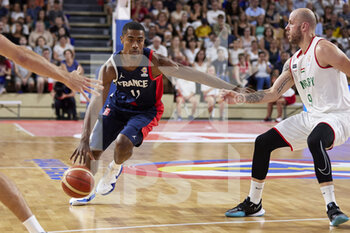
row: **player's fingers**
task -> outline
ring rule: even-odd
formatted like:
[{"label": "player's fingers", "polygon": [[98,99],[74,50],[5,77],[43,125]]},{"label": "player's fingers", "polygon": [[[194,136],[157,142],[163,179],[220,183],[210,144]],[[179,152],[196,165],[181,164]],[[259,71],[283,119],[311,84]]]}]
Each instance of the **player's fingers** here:
[{"label": "player's fingers", "polygon": [[81,92],[81,93],[86,100],[86,101],[90,102],[90,98],[88,97],[84,91]]},{"label": "player's fingers", "polygon": [[89,151],[88,154],[91,160],[95,160],[95,159],[91,151]]},{"label": "player's fingers", "polygon": [[70,158],[71,161],[74,156],[75,156],[77,149],[75,149]]},{"label": "player's fingers", "polygon": [[78,66],[77,72],[79,72],[77,73],[81,75],[83,72],[83,70],[81,66]]},{"label": "player's fingers", "polygon": [[97,91],[93,89],[89,88],[86,86],[84,86],[83,89],[88,92],[89,92],[94,95],[96,96],[100,96],[100,92]]},{"label": "player's fingers", "polygon": [[84,84],[85,86],[100,90],[102,90],[105,88],[102,86],[102,82],[101,80],[97,80],[88,78],[84,78]]}]

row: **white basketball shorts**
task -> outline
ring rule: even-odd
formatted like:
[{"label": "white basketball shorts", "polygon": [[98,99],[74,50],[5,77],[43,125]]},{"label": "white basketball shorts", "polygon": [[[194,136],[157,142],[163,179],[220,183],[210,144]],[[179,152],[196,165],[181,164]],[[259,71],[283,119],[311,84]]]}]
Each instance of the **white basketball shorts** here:
[{"label": "white basketball shorts", "polygon": [[326,123],[332,128],[334,132],[335,138],[334,142],[332,146],[337,146],[343,144],[350,136],[350,113],[333,113],[315,114],[311,114],[307,112],[302,112],[286,119],[281,122],[274,127],[277,131],[284,139],[288,143],[292,150],[298,150],[303,149],[308,147],[307,143],[307,139],[310,134],[315,127],[320,123]]}]

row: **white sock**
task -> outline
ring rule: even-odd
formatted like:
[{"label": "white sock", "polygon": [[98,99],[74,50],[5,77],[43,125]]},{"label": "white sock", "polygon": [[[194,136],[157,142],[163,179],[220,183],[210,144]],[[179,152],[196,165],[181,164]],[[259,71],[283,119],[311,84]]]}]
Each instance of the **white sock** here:
[{"label": "white sock", "polygon": [[328,186],[324,186],[320,187],[321,191],[325,201],[326,207],[330,202],[334,202],[337,205],[335,198],[334,189],[334,185],[326,185]]},{"label": "white sock", "polygon": [[262,197],[263,188],[264,186],[264,181],[263,183],[259,183],[252,180],[251,179],[251,184],[250,191],[248,196],[250,197],[250,201],[254,203],[255,204],[259,204],[260,201]]},{"label": "white sock", "polygon": [[28,218],[28,219],[23,222],[24,227],[25,226],[29,233],[42,233],[46,231],[41,227],[40,223],[39,223],[34,215],[32,215],[32,216]]},{"label": "white sock", "polygon": [[120,165],[116,164],[114,160],[110,162],[109,167],[110,168],[117,173],[119,172],[122,166],[123,165]]}]

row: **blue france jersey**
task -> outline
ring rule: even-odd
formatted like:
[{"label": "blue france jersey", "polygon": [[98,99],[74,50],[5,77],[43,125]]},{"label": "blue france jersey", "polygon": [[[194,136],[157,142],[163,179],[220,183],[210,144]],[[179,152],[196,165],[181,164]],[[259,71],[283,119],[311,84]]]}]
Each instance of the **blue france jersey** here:
[{"label": "blue france jersey", "polygon": [[111,95],[110,104],[115,107],[122,110],[140,111],[150,109],[155,107],[158,110],[163,107],[161,100],[163,90],[162,75],[155,77],[152,76],[152,70],[151,63],[153,51],[147,48],[143,48],[143,57],[138,67],[132,71],[128,71],[123,68],[120,55],[120,51],[114,54],[111,59],[114,67],[117,72],[117,77],[114,81],[117,90]]}]

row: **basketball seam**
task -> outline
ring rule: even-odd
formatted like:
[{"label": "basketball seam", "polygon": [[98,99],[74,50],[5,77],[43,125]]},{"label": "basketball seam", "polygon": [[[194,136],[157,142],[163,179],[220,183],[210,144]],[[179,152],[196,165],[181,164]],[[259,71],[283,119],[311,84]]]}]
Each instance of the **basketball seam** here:
[{"label": "basketball seam", "polygon": [[72,191],[78,194],[87,196],[90,192],[86,192],[80,191],[71,186],[66,180],[65,178],[61,180],[63,181],[62,182]]}]

